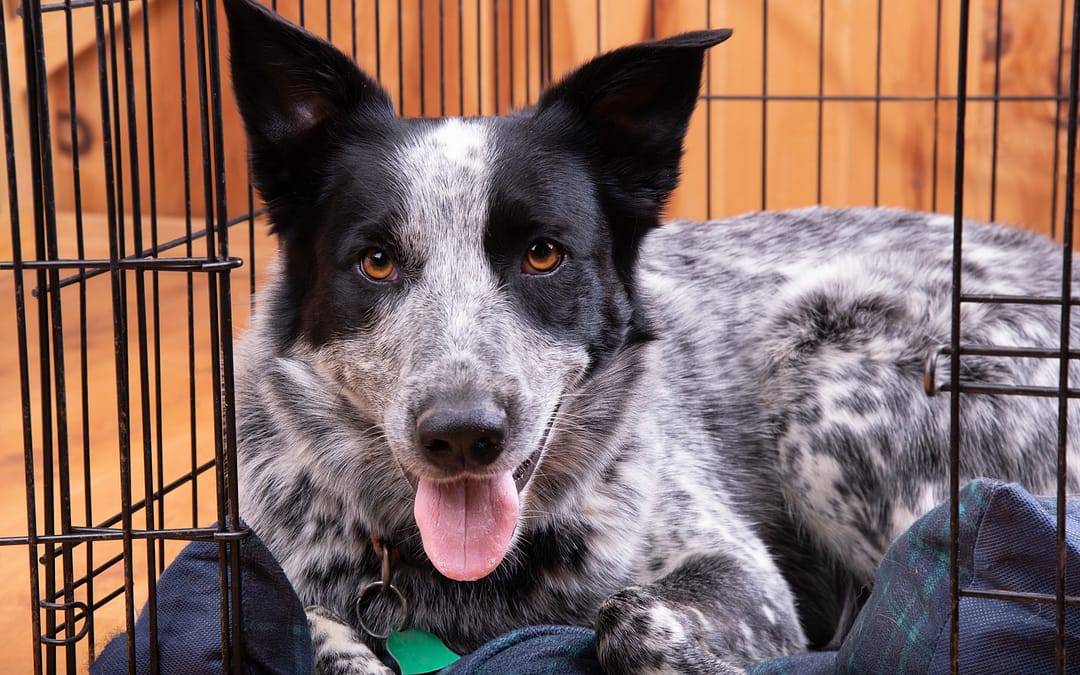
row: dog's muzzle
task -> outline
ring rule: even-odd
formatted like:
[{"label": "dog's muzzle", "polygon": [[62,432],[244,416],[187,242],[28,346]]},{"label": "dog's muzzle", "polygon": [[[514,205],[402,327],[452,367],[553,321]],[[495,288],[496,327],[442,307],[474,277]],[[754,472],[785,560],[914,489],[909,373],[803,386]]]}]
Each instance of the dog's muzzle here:
[{"label": "dog's muzzle", "polygon": [[492,467],[503,453],[510,432],[507,411],[490,399],[464,398],[456,401],[434,400],[416,416],[415,441],[424,459],[448,477],[437,479],[416,476],[414,514],[426,555],[445,577],[461,581],[472,581],[488,575],[499,565],[508,551],[517,527],[520,507],[519,494],[531,478],[547,444],[551,423],[547,424],[542,441],[524,461],[512,470],[493,471]]}]

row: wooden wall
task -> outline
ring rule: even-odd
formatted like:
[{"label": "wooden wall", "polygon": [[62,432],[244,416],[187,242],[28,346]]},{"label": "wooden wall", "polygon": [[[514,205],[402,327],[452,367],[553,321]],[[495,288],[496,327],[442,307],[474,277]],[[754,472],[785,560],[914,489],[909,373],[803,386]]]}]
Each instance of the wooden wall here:
[{"label": "wooden wall", "polygon": [[[820,202],[838,205],[877,203],[931,210],[950,210],[952,200],[958,0],[908,0],[879,3],[851,0],[761,2],[757,0],[550,0],[336,0],[331,3],[279,0],[280,12],[332,40],[384,83],[405,115],[488,114],[530,104],[545,78],[556,77],[602,49],[704,26],[734,27],[736,36],[711,52],[704,93],[687,145],[684,186],[670,205],[672,216],[716,217],[759,208],[782,208]],[[979,0],[973,3],[969,92],[978,99],[1001,93],[1003,102],[976,100],[970,103],[965,191],[972,216],[997,218],[1049,233],[1060,220],[1064,127],[1053,100],[1067,89],[1060,43],[1060,6],[1055,0]],[[130,161],[120,168],[128,208],[137,192],[143,209],[180,217],[203,213],[200,120],[192,0],[185,3],[186,78],[180,79],[178,0],[150,0],[131,5],[140,179],[132,185]],[[69,95],[65,17],[61,11],[46,15],[45,61],[49,72],[49,104],[53,135],[56,202],[62,212],[75,208],[74,159],[80,159],[79,198],[85,211],[104,212],[106,197],[102,130],[93,13],[85,9],[73,11],[74,102]],[[235,215],[247,209],[244,143],[228,88],[222,93],[230,209]],[[22,97],[20,25],[10,1],[5,6],[17,105]],[[117,78],[121,104],[119,141],[127,152],[126,79],[121,69]],[[28,152],[17,152],[23,208],[29,207]],[[185,192],[181,137],[187,121],[190,189]],[[550,53],[542,50],[541,18],[550,10]],[[146,118],[147,90],[153,97],[153,152]],[[149,192],[151,165],[157,175],[152,205]],[[72,143],[69,119],[76,119],[80,137]],[[25,118],[16,117],[17,145],[25,128]],[[997,6],[1001,6],[1003,31],[997,35]],[[186,86],[187,106],[180,105],[181,83]],[[150,31],[149,44],[143,44],[143,23]]]},{"label": "wooden wall", "polygon": [[[671,217],[718,217],[761,208],[874,203],[948,212],[952,208],[958,0],[537,0],[278,0],[280,12],[330,39],[383,81],[404,115],[493,114],[532,103],[543,84],[597,53],[623,44],[702,27],[733,27],[736,35],[709,54],[703,94],[688,137],[683,183],[668,207]],[[115,1],[102,10],[108,109],[103,118],[94,10],[54,11],[43,17],[55,219],[61,256],[77,255],[79,229],[86,258],[107,255],[108,165],[117,177],[111,193],[122,205],[125,254],[202,229],[208,221],[204,186],[214,178],[204,166],[204,141],[194,0]],[[1067,89],[1068,43],[1063,44],[1059,0],[973,0],[967,174],[963,189],[969,216],[1007,221],[1059,237],[1063,214],[1065,106],[1056,99]],[[143,308],[161,307],[160,323],[149,327],[147,341],[160,341],[161,375],[133,370],[129,385],[138,393],[151,381],[147,404],[164,411],[163,419],[145,418],[137,395],[131,413],[136,499],[168,482],[213,454],[210,396],[214,373],[207,352],[207,291],[203,277],[194,278],[189,302],[185,275],[161,274]],[[74,518],[95,521],[118,510],[117,418],[112,299],[105,276],[85,283],[86,305],[78,303],[79,286],[63,291],[66,333],[59,351],[72,367],[70,445],[91,448],[86,465],[74,455]],[[27,525],[18,358],[13,349],[0,365],[0,433],[6,441],[0,462],[12,470],[0,474],[0,537],[25,534]],[[35,258],[31,169],[21,19],[15,0],[1,0],[12,85],[10,95],[24,258]],[[0,653],[4,671],[25,672],[29,661],[27,554],[21,546],[0,547],[0,603],[17,609],[0,618],[0,631],[14,648]],[[244,140],[227,85],[220,95],[226,195],[230,217],[249,210]],[[259,285],[274,247],[261,224],[235,232],[233,254],[245,258],[246,268],[232,276],[237,327],[246,321],[250,288]],[[215,518],[212,474],[171,495],[165,526],[206,525]],[[0,272],[0,342],[16,344],[14,278]],[[96,642],[124,623],[121,602],[98,611]],[[131,15],[131,117],[122,32],[108,29],[120,24],[125,6]],[[41,439],[41,372],[31,367],[35,448]],[[12,259],[8,209],[0,207],[0,260]],[[31,329],[29,351],[31,364],[48,345]],[[59,460],[34,456],[36,476]],[[145,577],[149,563],[142,548],[135,569]],[[35,495],[40,524],[46,520],[44,495]],[[77,392],[85,381],[89,402],[81,412]],[[189,390],[205,393],[193,414]],[[105,132],[112,133],[114,157],[106,157]],[[0,181],[0,206],[8,204],[7,181]],[[194,376],[185,374],[189,350],[195,355]],[[187,315],[194,316],[194,343],[187,338]],[[139,299],[130,294],[128,314],[137,315]],[[140,452],[164,447],[162,461]],[[83,318],[88,326],[85,342],[75,329]],[[34,321],[38,300],[25,293]],[[144,469],[161,477],[140,483]],[[550,24],[550,50],[541,31]],[[102,546],[99,561],[115,552]],[[146,596],[140,581],[137,604]]]}]

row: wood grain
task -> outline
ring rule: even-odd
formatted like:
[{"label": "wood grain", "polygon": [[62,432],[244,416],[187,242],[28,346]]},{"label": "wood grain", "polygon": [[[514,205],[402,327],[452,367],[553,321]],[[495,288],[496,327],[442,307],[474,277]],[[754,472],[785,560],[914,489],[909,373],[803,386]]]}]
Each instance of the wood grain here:
[{"label": "wood grain", "polygon": [[[667,207],[671,217],[709,218],[764,208],[875,203],[949,212],[953,201],[958,0],[909,0],[877,3],[853,0],[755,2],[747,0],[550,0],[550,49],[541,48],[541,0],[353,0],[316,3],[278,0],[280,13],[326,36],[382,82],[404,115],[487,115],[532,104],[547,76],[554,79],[606,48],[702,27],[733,27],[736,35],[708,55],[703,94],[687,138],[683,182]],[[209,354],[209,295],[205,275],[188,276],[179,272],[144,276],[149,299],[137,298],[138,273],[125,273],[127,298],[114,303],[107,274],[85,282],[85,307],[77,283],[60,292],[63,344],[50,347],[49,317],[30,290],[39,280],[28,272],[20,300],[26,303],[35,529],[59,528],[59,498],[70,494],[73,523],[93,524],[120,510],[119,428],[114,316],[121,306],[130,330],[122,353],[130,362],[133,499],[158,489],[213,456],[212,367]],[[92,7],[72,11],[72,62],[67,57],[68,27],[63,11],[43,18],[52,186],[59,256],[76,257],[81,230],[87,258],[108,256],[109,166],[125,255],[135,255],[153,243],[179,238],[206,225],[204,141],[193,1],[149,0],[131,4],[132,73],[123,66],[123,35],[106,32],[107,110],[103,119],[96,30]],[[1053,100],[1067,90],[1068,46],[1058,0],[1001,0],[1002,32],[997,34],[997,0],[972,2],[966,178],[963,185],[966,213],[976,218],[996,218],[1061,238],[1065,167],[1065,103]],[[0,340],[11,346],[0,367],[4,448],[0,453],[0,537],[24,537],[28,527],[14,273],[0,271]],[[21,19],[13,1],[2,4],[11,87],[14,162],[24,259],[40,258],[33,231],[35,183],[32,179]],[[2,671],[27,672],[31,666],[29,569],[45,551],[0,545],[0,596],[8,610],[0,620]],[[222,112],[225,197],[230,215],[246,212],[249,202],[244,137],[223,67]],[[244,257],[248,266],[232,274],[236,327],[246,323],[252,268],[259,285],[275,246],[261,225],[234,227],[232,254]],[[213,471],[154,505],[158,526],[206,525],[216,519]],[[147,546],[135,546],[136,604],[146,598],[146,577],[180,549],[171,542],[149,571]],[[123,604],[115,600],[95,612],[95,644],[124,624]],[[146,342],[154,369],[139,372],[139,305],[148,311]],[[57,421],[55,367],[62,359],[68,416],[65,428]],[[70,487],[54,487],[47,503],[44,476],[67,465]],[[95,598],[119,585],[120,569],[112,568],[96,581]],[[95,544],[93,566],[117,552],[114,544]],[[123,3],[114,3],[102,26],[116,26]],[[11,237],[0,237],[0,259],[15,255]],[[73,657],[82,671],[89,656],[87,638]],[[76,577],[88,566],[84,547],[75,556]],[[57,457],[61,437],[71,451],[68,463]],[[42,419],[54,440],[47,458]],[[48,372],[41,368],[40,350],[51,354]],[[10,231],[9,209],[0,216]],[[187,366],[194,357],[194,386]],[[147,526],[140,510],[135,526]]]}]

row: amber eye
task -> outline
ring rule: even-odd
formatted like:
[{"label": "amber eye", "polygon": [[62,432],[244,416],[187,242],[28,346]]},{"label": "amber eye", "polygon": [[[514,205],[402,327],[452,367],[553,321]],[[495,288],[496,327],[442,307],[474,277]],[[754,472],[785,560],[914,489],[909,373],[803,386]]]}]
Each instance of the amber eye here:
[{"label": "amber eye", "polygon": [[564,253],[558,245],[549,240],[538,240],[529,246],[522,261],[522,271],[527,274],[544,274],[552,271],[557,268],[564,258]]},{"label": "amber eye", "polygon": [[375,248],[366,250],[362,255],[359,263],[359,267],[364,276],[374,281],[393,281],[397,276],[397,270],[389,255],[385,251]]}]

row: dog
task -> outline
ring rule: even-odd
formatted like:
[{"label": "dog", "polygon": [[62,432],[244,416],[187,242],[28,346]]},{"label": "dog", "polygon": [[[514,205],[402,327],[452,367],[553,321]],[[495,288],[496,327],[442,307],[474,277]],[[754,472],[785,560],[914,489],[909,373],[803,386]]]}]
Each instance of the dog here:
[{"label": "dog", "polygon": [[[494,118],[400,119],[383,89],[337,49],[250,0],[227,0],[233,84],[247,134],[251,171],[280,245],[274,279],[262,292],[253,324],[238,346],[236,408],[241,514],[275,556],[308,609],[319,673],[388,673],[383,631],[408,621],[463,654],[516,627],[546,623],[595,627],[597,656],[607,673],[718,673],[842,639],[891,539],[948,495],[949,397],[927,397],[922,381],[928,354],[950,337],[952,218],[889,209],[816,207],[709,222],[659,222],[665,201],[676,186],[684,137],[698,94],[705,51],[729,37],[730,30],[705,30],[618,49],[589,61],[543,93],[534,109]],[[1041,397],[963,397],[962,474],[1016,480],[1036,491],[1052,491],[1056,479],[1057,401]],[[1058,295],[1061,289],[1060,248],[1048,240],[1001,226],[967,223],[964,233],[964,290],[980,294]],[[1054,347],[1059,341],[1060,308],[1041,305],[966,305],[960,321],[971,344]],[[1057,360],[973,355],[961,360],[964,382],[1058,386]],[[1068,488],[1079,487],[1075,441],[1069,447]],[[949,380],[947,358],[936,377]]]}]

